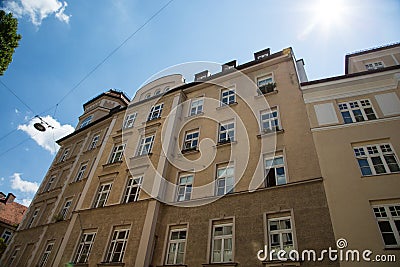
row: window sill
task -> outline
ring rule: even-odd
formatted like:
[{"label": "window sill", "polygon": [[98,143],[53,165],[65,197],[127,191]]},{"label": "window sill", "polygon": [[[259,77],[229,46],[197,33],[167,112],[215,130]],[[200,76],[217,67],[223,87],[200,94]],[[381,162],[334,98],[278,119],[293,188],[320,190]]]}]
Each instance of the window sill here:
[{"label": "window sill", "polygon": [[144,124],[157,121],[161,119],[161,116],[159,116],[159,117],[146,120],[146,122],[144,122]]},{"label": "window sill", "polygon": [[181,150],[181,154],[194,154],[199,152],[199,151],[197,147],[189,149],[185,149]]},{"label": "window sill", "polygon": [[128,159],[133,160],[143,158],[147,157],[146,156],[150,157],[153,153],[151,152],[146,154],[141,155],[137,155],[130,158]]},{"label": "window sill", "polygon": [[397,247],[386,247],[382,249],[388,251],[395,250],[400,250],[400,246],[395,246]]},{"label": "window sill", "polygon": [[396,172],[386,173],[375,174],[367,175],[362,175],[361,178],[365,178],[372,177],[382,176],[391,175],[400,174],[400,171]]},{"label": "window sill", "polygon": [[237,141],[228,141],[224,142],[218,142],[218,144],[213,147],[215,147],[219,148],[220,147],[227,146],[233,144],[231,145],[237,144]]},{"label": "window sill", "polygon": [[121,159],[120,161],[115,161],[117,162],[108,163],[101,166],[104,168],[106,168],[110,167],[117,166],[121,165],[123,161]]},{"label": "window sill", "polygon": [[[189,115],[186,117],[184,118],[187,119],[191,119],[191,118],[204,115],[204,112],[199,112],[199,113],[191,115]],[[170,264],[169,266],[171,266]]]},{"label": "window sill", "polygon": [[187,265],[185,264],[167,264],[163,265],[158,265],[155,267],[187,267]]},{"label": "window sill", "polygon": [[239,104],[237,102],[233,102],[229,104],[223,104],[215,109],[218,110],[226,108],[231,106],[235,106]]},{"label": "window sill", "polygon": [[236,266],[239,264],[236,262],[226,262],[224,263],[212,263],[202,264],[203,267],[210,266],[216,266],[214,267],[223,266]]},{"label": "window sill", "polygon": [[302,262],[298,261],[293,261],[287,260],[289,261],[272,260],[267,260],[269,261],[262,261],[263,265],[267,267],[273,267],[290,266],[299,266],[301,265],[300,263]]},{"label": "window sill", "polygon": [[280,134],[284,132],[284,129],[279,129],[279,130],[268,132],[262,132],[256,136],[258,137],[256,138],[260,138],[273,135],[276,134]]},{"label": "window sill", "polygon": [[97,266],[100,267],[106,266],[109,267],[125,266],[125,263],[119,262],[100,262],[102,263],[98,263]]},{"label": "window sill", "polygon": [[[259,98],[272,95],[277,94],[279,91],[276,89],[271,92],[268,92],[263,94],[262,92],[258,92],[260,93],[254,97],[256,98]],[[257,91],[259,91],[258,88]]]}]

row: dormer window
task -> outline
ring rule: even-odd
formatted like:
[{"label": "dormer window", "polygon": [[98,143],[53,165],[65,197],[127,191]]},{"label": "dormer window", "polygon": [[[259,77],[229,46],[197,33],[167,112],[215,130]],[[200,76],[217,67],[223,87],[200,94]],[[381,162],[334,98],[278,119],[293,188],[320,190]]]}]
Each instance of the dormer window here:
[{"label": "dormer window", "polygon": [[93,117],[91,114],[90,116],[86,117],[81,123],[80,127],[78,128],[82,128],[84,127],[90,123]]},{"label": "dormer window", "polygon": [[385,67],[382,61],[380,61],[378,62],[370,63],[365,65],[365,66],[367,70],[374,70],[381,69]]}]

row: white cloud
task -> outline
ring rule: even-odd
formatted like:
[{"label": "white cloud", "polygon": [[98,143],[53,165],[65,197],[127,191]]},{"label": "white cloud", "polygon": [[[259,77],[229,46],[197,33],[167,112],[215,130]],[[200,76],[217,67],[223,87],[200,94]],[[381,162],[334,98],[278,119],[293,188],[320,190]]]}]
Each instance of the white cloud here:
[{"label": "white cloud", "polygon": [[28,206],[29,208],[30,203],[31,205],[32,199],[22,199],[22,201],[21,202],[17,201],[19,203],[25,206]]},{"label": "white cloud", "polygon": [[4,9],[9,12],[11,12],[17,17],[29,16],[32,23],[37,26],[41,25],[42,20],[46,18],[50,15],[54,14],[56,18],[63,22],[68,23],[71,16],[64,13],[65,9],[68,5],[67,2],[61,2],[57,0],[13,0],[11,1],[6,1],[4,5]]},{"label": "white cloud", "polygon": [[31,182],[26,180],[22,180],[21,175],[20,173],[14,173],[11,178],[11,188],[26,193],[35,193],[39,187],[38,183],[34,182]]},{"label": "white cloud", "polygon": [[27,133],[38,145],[49,151],[53,154],[57,152],[59,148],[58,144],[55,141],[73,132],[75,128],[68,124],[62,125],[57,121],[48,115],[49,116],[42,117],[42,119],[54,128],[47,128],[46,126],[46,131],[42,132],[39,131],[34,128],[34,124],[40,122],[40,118],[33,118],[28,124],[18,125],[18,129],[23,131]]}]

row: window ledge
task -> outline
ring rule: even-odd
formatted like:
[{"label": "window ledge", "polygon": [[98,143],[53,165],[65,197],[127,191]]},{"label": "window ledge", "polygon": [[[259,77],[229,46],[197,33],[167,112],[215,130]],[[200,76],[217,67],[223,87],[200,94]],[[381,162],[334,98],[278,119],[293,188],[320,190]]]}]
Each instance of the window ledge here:
[{"label": "window ledge", "polygon": [[121,159],[120,161],[115,161],[117,162],[108,163],[101,166],[104,168],[106,168],[110,167],[117,166],[121,165],[123,161]]},{"label": "window ledge", "polygon": [[397,247],[386,247],[382,249],[384,250],[388,250],[386,251],[395,250],[400,250],[400,246],[395,246]]},{"label": "window ledge", "polygon": [[[184,118],[187,119],[191,119],[191,118],[204,115],[204,112],[201,112],[193,115],[189,115],[186,117]],[[167,265],[170,266],[174,266],[172,265]]]},{"label": "window ledge", "polygon": [[200,152],[196,146],[195,148],[187,149],[185,149],[181,150],[181,154],[194,154]]},{"label": "window ledge", "polygon": [[[259,98],[271,95],[277,94],[279,92],[276,88],[274,91],[270,92],[268,92],[264,94],[261,92],[257,95],[253,97],[258,98]],[[258,88],[257,91],[259,91]]]},{"label": "window ledge", "polygon": [[263,265],[267,267],[273,267],[290,266],[300,266],[301,261],[293,261],[287,260],[289,261],[272,260],[267,260],[269,261],[262,261]]},{"label": "window ledge", "polygon": [[362,175],[361,178],[365,178],[372,177],[382,176],[391,175],[400,174],[400,171],[396,172],[384,173],[376,174],[366,175]]},{"label": "window ledge", "polygon": [[95,151],[99,146],[96,145],[96,147],[89,149],[88,149],[84,151],[83,150],[83,154],[89,153]]},{"label": "window ledge", "polygon": [[100,262],[102,263],[98,263],[97,266],[100,267],[104,267],[102,266],[106,267],[104,266],[110,267],[125,266],[125,263],[119,262]]},{"label": "window ledge", "polygon": [[276,134],[280,134],[284,132],[284,129],[279,129],[279,130],[268,132],[262,132],[256,136],[258,137],[256,138],[261,138],[266,136],[270,136]]},{"label": "window ledge", "polygon": [[226,108],[232,106],[238,105],[238,103],[237,102],[233,102],[229,104],[224,104],[216,108],[217,110]]},{"label": "window ledge", "polygon": [[218,142],[218,144],[213,147],[215,147],[219,148],[220,147],[227,146],[233,144],[231,145],[237,144],[237,141],[229,141],[225,142]]},{"label": "window ledge", "polygon": [[158,265],[155,267],[187,267],[187,265],[185,264],[167,264],[163,265]]},{"label": "window ledge", "polygon": [[224,263],[212,263],[202,264],[203,267],[210,266],[216,266],[214,267],[223,266],[236,266],[239,264],[236,262],[226,262]]},{"label": "window ledge", "polygon": [[156,118],[149,119],[142,123],[144,124],[157,121],[161,119],[161,116],[160,116]]},{"label": "window ledge", "polygon": [[154,153],[151,152],[146,154],[141,155],[137,155],[130,158],[128,159],[132,160],[146,157],[147,156],[151,157],[150,156]]}]

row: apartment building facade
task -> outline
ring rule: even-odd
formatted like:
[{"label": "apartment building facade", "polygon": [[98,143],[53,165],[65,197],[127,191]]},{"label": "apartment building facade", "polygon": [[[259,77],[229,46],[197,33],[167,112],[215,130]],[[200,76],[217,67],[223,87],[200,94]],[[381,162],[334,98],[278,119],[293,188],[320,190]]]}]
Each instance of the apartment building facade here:
[{"label": "apartment building facade", "polygon": [[[336,240],[343,237],[347,242],[348,249],[369,250],[373,252],[371,259],[375,259],[375,255],[394,255],[398,262],[342,262],[342,266],[398,266],[400,241],[399,231],[400,227],[400,170],[399,166],[400,140],[400,63],[400,43],[350,54],[346,56],[345,75],[302,83],[302,90],[318,155]],[[383,261],[388,257],[382,256]]]},{"label": "apartment building facade", "polygon": [[276,252],[265,258],[264,250],[314,250],[318,252],[336,246],[321,171],[299,83],[306,78],[301,61],[296,61],[291,47],[272,54],[268,49],[255,53],[253,61],[240,65],[233,61],[223,65],[221,72],[210,76],[207,71],[197,74],[194,82],[185,83],[181,74],[169,75],[155,80],[140,88],[130,103],[124,94],[112,90],[102,94],[86,103],[76,131],[58,141],[61,147],[29,209],[28,214],[1,261],[7,266],[297,266],[339,266],[327,258],[322,261],[278,260]]}]

